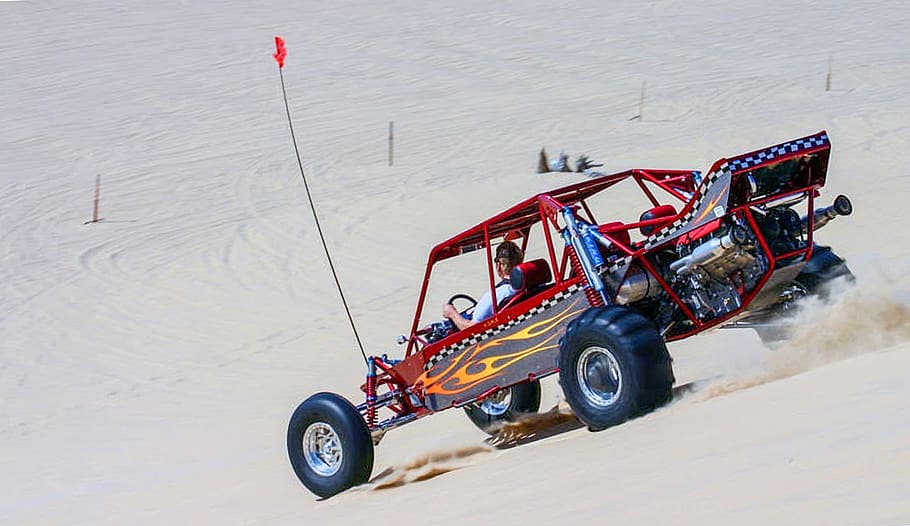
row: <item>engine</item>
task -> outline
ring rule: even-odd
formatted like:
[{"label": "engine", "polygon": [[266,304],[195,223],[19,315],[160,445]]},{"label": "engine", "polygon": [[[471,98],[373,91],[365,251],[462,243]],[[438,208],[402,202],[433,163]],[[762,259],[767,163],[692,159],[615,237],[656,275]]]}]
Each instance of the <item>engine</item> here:
[{"label": "engine", "polygon": [[[748,228],[736,223],[720,227],[712,233],[697,240],[677,245],[653,256],[652,261],[662,277],[700,320],[706,321],[726,314],[742,306],[742,295],[755,287],[768,268],[767,258],[757,247],[756,238]],[[663,289],[652,274],[635,265],[628,272],[618,290],[616,301],[621,304],[629,304],[656,297],[663,293]],[[622,276],[613,276],[612,282],[616,283]]]},{"label": "engine", "polygon": [[743,294],[754,289],[768,267],[767,259],[757,247],[756,239],[750,230],[739,224],[734,224],[730,227],[720,229],[705,239],[698,240],[698,244],[681,244],[677,246],[678,259],[669,264],[670,277],[668,281],[697,317],[703,321],[722,316],[741,307]]},{"label": "engine", "polygon": [[[661,278],[699,320],[708,321],[728,314],[740,308],[746,295],[754,291],[769,269],[770,263],[756,236],[761,234],[779,268],[803,260],[800,250],[806,248],[810,217],[802,217],[790,207],[805,197],[797,196],[772,207],[750,207],[757,232],[741,217],[726,217],[714,231],[692,240],[683,235],[674,245],[644,257]],[[666,329],[677,321],[685,323],[687,319],[679,310],[675,302],[667,301],[667,293],[656,277],[636,261],[628,268],[601,276],[607,289],[616,291],[615,302],[641,310]],[[851,214],[852,205],[846,196],[838,196],[831,206],[815,210],[811,218],[814,231],[838,216]]]}]

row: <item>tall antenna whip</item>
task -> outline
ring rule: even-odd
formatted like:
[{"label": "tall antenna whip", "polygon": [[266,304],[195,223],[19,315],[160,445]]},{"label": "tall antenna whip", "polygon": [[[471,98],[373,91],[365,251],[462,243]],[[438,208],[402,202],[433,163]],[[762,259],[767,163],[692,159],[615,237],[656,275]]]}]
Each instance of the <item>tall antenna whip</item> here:
[{"label": "tall antenna whip", "polygon": [[276,52],[273,57],[278,64],[283,97],[293,144],[300,173],[302,177],[315,224],[332,274],[343,305],[348,318],[355,338],[365,362],[369,365],[369,361],[367,357],[345,297],[325,239],[308,185],[302,163],[291,118],[283,74],[284,61],[287,55],[284,40],[279,36],[275,36]]}]

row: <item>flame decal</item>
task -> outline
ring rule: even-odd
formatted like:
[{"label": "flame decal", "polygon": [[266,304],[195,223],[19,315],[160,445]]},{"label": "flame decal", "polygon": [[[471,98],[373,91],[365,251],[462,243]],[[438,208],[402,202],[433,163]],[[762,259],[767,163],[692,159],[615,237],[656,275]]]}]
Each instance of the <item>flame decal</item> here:
[{"label": "flame decal", "polygon": [[[426,394],[451,395],[462,393],[497,375],[510,366],[532,355],[558,347],[558,343],[554,341],[560,333],[557,329],[568,319],[578,314],[584,308],[579,308],[580,298],[576,298],[561,314],[528,325],[508,335],[484,341],[467,350],[444,369],[431,377],[432,370],[423,373],[418,382],[423,381],[426,386]],[[511,343],[514,347],[516,342],[528,342],[529,346],[515,352],[479,358],[484,351],[491,350],[495,352],[496,348]],[[529,342],[535,339],[541,339],[536,342]]]},{"label": "flame decal", "polygon": [[702,211],[690,224],[697,225],[701,221],[705,219],[713,210],[724,196],[723,192],[716,196],[706,205]]}]

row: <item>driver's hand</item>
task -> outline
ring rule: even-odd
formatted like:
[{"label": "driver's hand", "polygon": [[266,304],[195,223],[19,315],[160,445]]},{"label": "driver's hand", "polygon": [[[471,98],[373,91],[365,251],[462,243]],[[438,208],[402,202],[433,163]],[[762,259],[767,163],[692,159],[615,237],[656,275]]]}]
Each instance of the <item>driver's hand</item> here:
[{"label": "driver's hand", "polygon": [[444,318],[452,319],[460,314],[455,307],[451,304],[445,304],[443,308],[442,314]]}]

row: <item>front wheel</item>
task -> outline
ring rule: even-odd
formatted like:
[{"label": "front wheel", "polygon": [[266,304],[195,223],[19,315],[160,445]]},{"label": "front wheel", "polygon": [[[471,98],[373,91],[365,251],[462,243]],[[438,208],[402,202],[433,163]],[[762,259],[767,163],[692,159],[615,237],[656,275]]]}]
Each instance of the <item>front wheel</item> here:
[{"label": "front wheel", "polygon": [[668,402],[671,398],[674,379],[670,357],[659,331],[651,321],[624,306],[592,307],[570,323],[560,346],[559,361],[559,380],[568,403],[577,417],[594,432],[622,423],[630,418],[644,414]]},{"label": "front wheel", "polygon": [[351,403],[339,395],[324,392],[313,395],[301,403],[294,412],[289,423],[287,438],[288,455],[295,473],[301,482],[313,493],[324,498],[330,497],[353,486],[364,483],[369,479],[373,465],[373,446],[370,434],[361,415]]},{"label": "front wheel", "polygon": [[472,422],[480,429],[489,434],[495,433],[501,423],[514,421],[523,414],[536,413],[539,409],[541,394],[540,384],[536,380],[522,383],[497,391],[478,403],[465,406],[465,412]]}]

